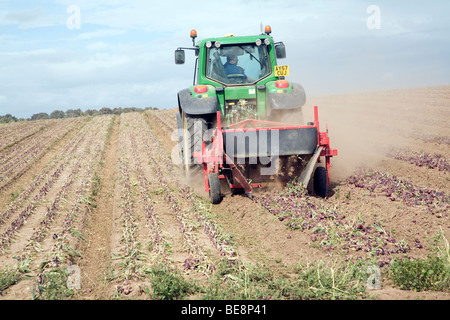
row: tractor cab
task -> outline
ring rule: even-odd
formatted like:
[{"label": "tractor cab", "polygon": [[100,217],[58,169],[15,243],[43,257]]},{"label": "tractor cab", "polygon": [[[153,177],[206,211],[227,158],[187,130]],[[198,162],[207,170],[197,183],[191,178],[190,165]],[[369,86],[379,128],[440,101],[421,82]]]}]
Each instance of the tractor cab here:
[{"label": "tractor cab", "polygon": [[198,33],[194,30],[191,31],[191,36],[193,43],[193,48],[178,48],[175,52],[175,60],[176,64],[184,64],[185,60],[185,49],[194,50],[199,58],[196,64],[196,79],[194,79],[194,84],[205,84],[211,83],[214,87],[239,85],[258,84],[265,83],[270,80],[275,80],[288,74],[288,65],[283,68],[274,68],[277,64],[275,59],[281,59],[286,57],[285,48],[284,44],[280,42],[275,43],[270,35],[271,29],[268,25],[264,34],[256,36],[243,36],[237,37],[233,34],[227,34],[223,37],[219,38],[211,38],[203,40],[196,44],[194,43]]},{"label": "tractor cab", "polygon": [[[285,80],[285,77],[289,75],[289,66],[285,65],[279,66],[277,61],[286,57],[286,51],[283,42],[274,42],[271,34],[271,29],[268,25],[263,34],[248,36],[236,36],[232,34],[228,34],[223,37],[205,39],[196,43],[197,31],[191,30],[191,36],[194,46],[190,48],[178,48],[175,52],[175,64],[181,64],[185,63],[185,50],[194,50],[197,57],[195,64],[194,80],[189,92],[179,92],[179,111],[195,115],[199,113],[206,114],[219,111],[225,123],[229,125],[247,119],[264,120],[282,118],[287,113],[291,114],[294,110],[297,114],[296,118],[301,119],[301,106],[305,103],[306,97],[302,86]],[[199,99],[214,97],[207,102]]]}]

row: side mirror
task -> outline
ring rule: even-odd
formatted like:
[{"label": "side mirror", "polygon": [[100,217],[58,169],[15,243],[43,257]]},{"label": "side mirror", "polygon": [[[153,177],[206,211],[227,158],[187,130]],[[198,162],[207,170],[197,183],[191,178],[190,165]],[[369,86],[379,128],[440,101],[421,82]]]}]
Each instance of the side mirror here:
[{"label": "side mirror", "polygon": [[185,62],[185,51],[180,49],[176,49],[178,50],[175,50],[175,64],[184,64]]},{"label": "side mirror", "polygon": [[286,52],[285,45],[282,43],[275,45],[276,56],[279,60],[280,59],[286,58]]}]

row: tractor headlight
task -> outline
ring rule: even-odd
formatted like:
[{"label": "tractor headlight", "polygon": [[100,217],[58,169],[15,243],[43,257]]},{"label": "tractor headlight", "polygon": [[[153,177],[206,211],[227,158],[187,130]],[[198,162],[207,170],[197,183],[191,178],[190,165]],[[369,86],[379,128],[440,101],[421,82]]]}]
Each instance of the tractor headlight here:
[{"label": "tractor headlight", "polygon": [[216,48],[220,48],[221,44],[219,41],[216,41],[214,45],[215,45]]},{"label": "tractor headlight", "polygon": [[267,37],[264,41],[265,45],[269,45],[270,43],[270,39],[268,38]]},{"label": "tractor headlight", "polygon": [[255,42],[257,46],[260,46],[262,43],[261,39],[257,39]]},{"label": "tractor headlight", "polygon": [[207,41],[205,45],[207,48],[211,48],[212,44],[211,41]]}]

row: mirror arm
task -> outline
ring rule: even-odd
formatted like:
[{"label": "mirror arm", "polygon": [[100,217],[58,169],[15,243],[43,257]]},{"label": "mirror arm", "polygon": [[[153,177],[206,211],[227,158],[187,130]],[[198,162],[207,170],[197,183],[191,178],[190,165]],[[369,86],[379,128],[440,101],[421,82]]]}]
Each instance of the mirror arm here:
[{"label": "mirror arm", "polygon": [[184,47],[180,47],[176,49],[178,50],[193,50],[195,51],[195,55],[198,56],[199,51],[199,47],[197,46],[193,47],[188,47],[190,48]]}]

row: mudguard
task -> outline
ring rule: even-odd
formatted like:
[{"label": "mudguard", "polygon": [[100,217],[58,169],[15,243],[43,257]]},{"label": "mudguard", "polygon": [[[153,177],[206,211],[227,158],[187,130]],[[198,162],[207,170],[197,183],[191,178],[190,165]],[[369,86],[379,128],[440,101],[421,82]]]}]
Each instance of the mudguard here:
[{"label": "mudguard", "polygon": [[298,109],[302,107],[306,101],[306,95],[304,89],[301,85],[294,83],[290,83],[288,88],[284,89],[279,89],[275,87],[275,82],[270,82],[266,85],[267,89],[267,95],[266,99],[269,110],[294,109]]},{"label": "mudguard", "polygon": [[209,114],[217,112],[218,108],[218,103],[216,94],[214,86],[207,85],[208,89],[207,92],[200,94],[195,93],[194,86],[180,91],[178,94],[178,101],[179,109],[187,114],[194,115],[202,115]]}]

